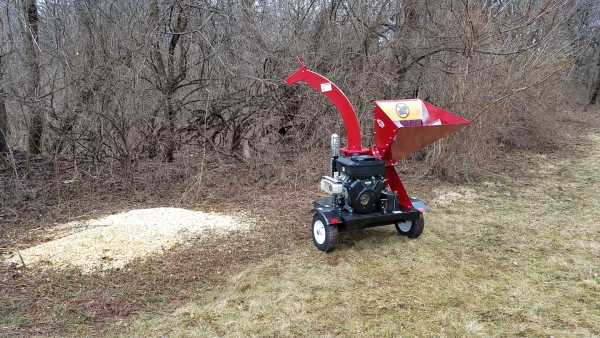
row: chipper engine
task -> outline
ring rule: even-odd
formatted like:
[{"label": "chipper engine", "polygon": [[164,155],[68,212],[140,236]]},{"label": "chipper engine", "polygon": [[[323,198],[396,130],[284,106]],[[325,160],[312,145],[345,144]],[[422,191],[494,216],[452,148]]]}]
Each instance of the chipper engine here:
[{"label": "chipper engine", "polygon": [[314,243],[319,250],[329,253],[337,246],[338,232],[394,224],[399,234],[413,239],[420,236],[424,228],[423,213],[429,210],[424,203],[417,198],[409,197],[394,167],[398,160],[407,156],[467,125],[470,122],[426,102],[416,99],[374,101],[374,147],[364,149],[361,144],[361,134],[357,117],[348,99],[337,86],[322,76],[307,69],[303,62],[298,58],[301,68],[285,80],[289,84],[304,81],[327,96],[337,108],[344,121],[348,140],[348,146],[341,149],[338,134],[333,134],[331,138],[331,173],[321,179],[321,189],[330,196],[315,201],[313,210],[312,233]]}]

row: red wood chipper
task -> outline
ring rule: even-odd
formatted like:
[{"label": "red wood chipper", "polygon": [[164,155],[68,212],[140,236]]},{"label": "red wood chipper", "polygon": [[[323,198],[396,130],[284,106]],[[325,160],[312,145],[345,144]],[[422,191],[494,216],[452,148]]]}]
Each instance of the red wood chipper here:
[{"label": "red wood chipper", "polygon": [[394,167],[397,161],[454,132],[470,123],[466,120],[418,99],[388,100],[374,101],[374,147],[364,149],[361,144],[361,132],[356,114],[348,99],[334,83],[307,68],[299,57],[301,68],[285,80],[289,85],[303,80],[309,85],[326,95],[338,110],[344,121],[348,140],[347,147],[340,148],[338,134],[333,134],[331,138],[331,176],[324,176],[321,181],[321,189],[331,196],[315,201],[313,210],[312,233],[314,243],[319,250],[326,252],[332,251],[337,245],[338,231],[352,230],[394,224],[399,234],[411,238],[419,238],[424,228],[423,213],[429,210],[422,201],[408,195]]}]

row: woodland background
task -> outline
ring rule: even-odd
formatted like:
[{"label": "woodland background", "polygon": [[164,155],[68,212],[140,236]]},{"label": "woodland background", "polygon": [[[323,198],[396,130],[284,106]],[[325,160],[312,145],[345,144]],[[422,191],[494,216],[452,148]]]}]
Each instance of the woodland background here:
[{"label": "woodland background", "polygon": [[[329,137],[334,131],[345,137],[342,119],[327,98],[305,85],[286,85],[284,79],[299,68],[296,57],[301,56],[309,68],[329,78],[345,92],[357,111],[363,133],[363,144],[371,145],[373,100],[417,97],[474,122],[468,128],[400,162],[400,174],[412,173],[454,181],[472,180],[498,164],[498,155],[509,149],[552,149],[561,137],[561,123],[586,111],[576,108],[596,104],[600,84],[600,3],[594,0],[457,0],[430,1],[310,0],[237,1],[217,0],[89,0],[67,1],[4,0],[0,4],[0,149],[3,153],[0,202],[13,204],[16,195],[34,198],[44,192],[51,192],[51,200],[59,200],[69,191],[112,185],[146,187],[183,183],[181,199],[209,199],[213,190],[230,191],[232,187],[292,187],[318,179],[327,170]],[[41,180],[57,184],[30,185]],[[93,186],[79,186],[83,181],[95,182]]]},{"label": "woodland background", "polygon": [[[238,0],[0,0],[0,257],[21,257],[20,251],[64,237],[63,231],[84,231],[90,219],[167,207],[240,215],[257,223],[248,230],[206,235],[118,269],[86,275],[81,272],[0,262],[0,336],[227,336],[395,336],[406,333],[418,336],[592,336],[600,334],[598,307],[599,165],[600,7],[599,0]],[[345,144],[343,119],[325,96],[304,84],[285,85],[285,78],[300,68],[295,56],[300,56],[309,68],[329,78],[348,96],[358,114],[365,147],[373,144],[373,100],[418,97],[473,122],[469,126],[399,162],[396,167],[409,193],[429,203],[426,234],[416,241],[396,236],[393,226],[343,234],[339,250],[326,256],[313,247],[309,228],[312,202],[322,194],[317,183],[329,170],[330,133],[338,133]],[[125,222],[122,231],[138,229]]]}]

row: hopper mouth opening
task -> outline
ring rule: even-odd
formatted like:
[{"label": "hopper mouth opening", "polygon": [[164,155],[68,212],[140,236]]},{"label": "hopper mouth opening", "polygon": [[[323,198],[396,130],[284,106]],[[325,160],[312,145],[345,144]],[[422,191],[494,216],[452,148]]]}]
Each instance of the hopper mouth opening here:
[{"label": "hopper mouth opening", "polygon": [[375,102],[375,146],[379,151],[383,159],[399,160],[412,154],[448,135],[468,125],[470,122],[422,100],[418,99],[406,99],[404,100],[387,100]]}]

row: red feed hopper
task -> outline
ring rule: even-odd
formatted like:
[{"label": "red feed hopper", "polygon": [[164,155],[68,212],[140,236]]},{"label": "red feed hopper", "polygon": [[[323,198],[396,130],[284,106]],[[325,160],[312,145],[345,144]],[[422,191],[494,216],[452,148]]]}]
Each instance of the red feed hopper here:
[{"label": "red feed hopper", "polygon": [[426,102],[416,99],[406,99],[404,100],[390,100],[376,101],[374,115],[375,147],[382,159],[390,160],[398,160],[406,157],[467,125],[468,121]]}]

